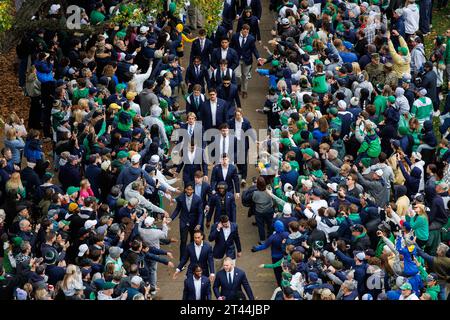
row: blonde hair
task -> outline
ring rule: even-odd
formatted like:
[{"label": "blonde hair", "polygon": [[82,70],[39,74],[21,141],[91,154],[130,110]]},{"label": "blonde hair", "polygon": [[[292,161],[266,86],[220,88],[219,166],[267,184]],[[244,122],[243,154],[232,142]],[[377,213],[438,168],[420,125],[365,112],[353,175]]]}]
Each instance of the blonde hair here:
[{"label": "blonde hair", "polygon": [[20,173],[16,172],[15,172],[13,173],[12,173],[10,178],[7,182],[6,185],[6,189],[7,191],[14,190],[23,189],[23,185],[21,180]]},{"label": "blonde hair", "polygon": [[85,109],[85,108],[89,107],[89,100],[84,98],[78,100],[78,105],[81,109]]},{"label": "blonde hair", "polygon": [[71,264],[67,266],[66,271],[66,272],[62,281],[61,287],[63,290],[67,290],[71,287],[69,286],[78,280],[76,278],[79,271],[78,266]]},{"label": "blonde hair", "polygon": [[352,72],[355,74],[359,74],[361,73],[361,69],[359,63],[357,62],[352,62]]},{"label": "blonde hair", "polygon": [[87,187],[89,183],[89,180],[88,179],[84,179],[82,180],[81,180],[80,184],[80,188],[83,189]]},{"label": "blonde hair", "polygon": [[103,75],[107,77],[113,77],[115,73],[114,69],[112,65],[106,65],[103,70]]},{"label": "blonde hair", "polygon": [[127,92],[137,92],[136,88],[137,86],[136,81],[132,80],[128,82]]},{"label": "blonde hair", "polygon": [[12,125],[15,124],[21,124],[21,120],[20,119],[14,111],[10,113],[8,117],[8,124]]},{"label": "blonde hair", "polygon": [[15,140],[17,137],[17,133],[15,128],[13,127],[9,128],[6,132],[6,136],[7,140]]},{"label": "blonde hair", "polygon": [[48,291],[44,288],[39,288],[41,289],[37,289],[34,294],[35,300],[49,300],[48,293]]},{"label": "blonde hair", "polygon": [[74,120],[75,123],[82,123],[84,118],[84,115],[82,110],[78,108],[77,108],[73,110],[72,113]]}]

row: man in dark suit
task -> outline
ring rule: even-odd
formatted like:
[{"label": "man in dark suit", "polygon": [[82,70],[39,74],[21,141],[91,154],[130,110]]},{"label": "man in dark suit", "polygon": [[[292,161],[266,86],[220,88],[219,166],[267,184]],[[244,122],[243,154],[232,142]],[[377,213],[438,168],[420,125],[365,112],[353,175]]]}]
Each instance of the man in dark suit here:
[{"label": "man in dark suit", "polygon": [[213,128],[217,129],[222,123],[226,122],[226,118],[227,102],[217,97],[217,91],[211,87],[208,91],[209,96],[209,100],[207,100],[200,106],[199,119],[202,122],[204,131]]},{"label": "man in dark suit", "polygon": [[213,42],[209,39],[206,38],[206,30],[204,29],[200,29],[198,39],[194,40],[191,47],[190,60],[191,64],[193,61],[194,57],[199,56],[201,59],[203,65],[207,68],[209,68],[210,64],[211,55],[213,48]]},{"label": "man in dark suit", "polygon": [[228,102],[228,106],[227,117],[228,120],[234,117],[234,114],[236,107],[240,108],[241,104],[237,85],[231,83],[231,79],[227,74],[222,80],[222,85],[217,88],[217,94],[219,98],[224,100]]},{"label": "man in dark suit", "polygon": [[219,25],[216,30],[217,31],[213,31],[213,33],[207,38],[211,40],[213,44],[213,48],[217,48],[220,47],[221,43],[221,40],[225,37],[227,37],[228,30],[223,25]]},{"label": "man in dark suit", "polygon": [[171,216],[172,221],[180,214],[180,256],[181,258],[185,252],[188,234],[189,232],[191,236],[191,242],[193,237],[194,231],[199,230],[203,222],[203,215],[202,204],[201,200],[198,196],[194,194],[194,189],[192,183],[186,183],[184,189],[184,193],[176,198],[176,202],[177,204],[175,209]]},{"label": "man in dark suit", "polygon": [[[230,222],[228,216],[224,215],[220,217],[219,222],[214,224],[211,230],[208,240],[215,243],[213,250],[213,256],[215,260],[215,267],[217,271],[223,263],[224,257],[230,257],[234,263],[237,257],[241,258],[242,252],[240,239],[238,231],[238,225],[234,222]],[[237,248],[237,254],[235,253]]]},{"label": "man in dark suit", "polygon": [[189,244],[186,248],[185,253],[181,257],[180,262],[173,276],[173,279],[176,279],[178,275],[181,271],[189,259],[190,263],[187,269],[187,275],[188,277],[192,275],[194,271],[194,267],[198,265],[202,266],[203,274],[204,276],[209,277],[210,281],[214,281],[215,276],[214,273],[214,263],[212,247],[209,243],[203,241],[204,235],[201,230],[196,230],[194,233],[194,241]]},{"label": "man in dark suit", "polygon": [[211,300],[211,283],[208,277],[204,276],[201,266],[198,265],[193,268],[193,275],[185,278],[184,284],[183,295],[182,300]]},{"label": "man in dark suit", "polygon": [[218,183],[224,181],[227,183],[228,187],[227,191],[235,194],[235,198],[239,199],[240,188],[238,174],[236,166],[229,163],[229,158],[227,154],[222,155],[221,163],[214,166],[212,171],[211,178],[211,186],[214,191]]},{"label": "man in dark suit", "polygon": [[222,25],[226,28],[228,32],[232,31],[233,27],[233,21],[237,19],[238,19],[239,5],[238,0],[225,0],[223,9],[222,14]]},{"label": "man in dark suit", "polygon": [[209,228],[211,220],[214,214],[214,223],[218,223],[221,216],[227,216],[231,222],[236,222],[236,205],[233,193],[227,191],[227,184],[223,181],[217,184],[217,191],[211,198],[209,202],[209,208],[208,213],[206,219],[206,227]]},{"label": "man in dark suit", "polygon": [[235,49],[229,47],[230,43],[228,38],[223,38],[220,43],[220,47],[213,50],[211,57],[211,67],[216,70],[219,66],[220,61],[224,59],[228,61],[228,66],[233,70],[234,70],[238,67],[239,63],[239,57]]},{"label": "man in dark suit", "polygon": [[220,61],[219,68],[214,70],[211,75],[209,83],[210,87],[217,88],[222,84],[223,80],[223,78],[227,76],[231,79],[231,83],[236,84],[238,84],[237,83],[234,71],[230,68],[228,68],[228,63],[226,59],[224,59]]},{"label": "man in dark suit", "polygon": [[261,19],[262,13],[262,9],[261,0],[241,0],[240,6],[239,9],[239,15],[241,16],[243,15],[243,11],[248,7],[250,7],[253,14],[254,15],[258,18],[258,21],[262,20]]},{"label": "man in dark suit", "polygon": [[251,70],[252,65],[253,61],[253,55],[260,62],[262,61],[260,57],[257,49],[255,44],[256,40],[255,37],[250,34],[249,35],[250,27],[248,24],[244,24],[241,29],[240,33],[235,33],[232,38],[230,43],[231,48],[235,49],[238,55],[239,59],[239,67],[235,70],[237,79],[242,91],[242,97],[246,99],[247,95],[248,79],[247,77]]},{"label": "man in dark suit", "polygon": [[183,181],[185,184],[194,182],[194,175],[196,171],[202,171],[204,175],[208,176],[208,166],[205,160],[204,150],[199,146],[197,146],[194,139],[192,139],[189,146],[183,148],[181,155],[182,159],[181,163],[177,167],[175,177],[183,170]]},{"label": "man in dark suit", "polygon": [[208,73],[208,69],[202,64],[201,58],[198,56],[194,57],[193,61],[188,67],[186,71],[185,81],[188,86],[188,92],[191,93],[195,84],[201,85],[201,91],[205,93],[205,87],[208,83],[209,79]]},{"label": "man in dark suit", "polygon": [[215,280],[213,286],[213,290],[215,295],[218,300],[236,300],[237,296],[243,294],[243,287],[245,291],[249,300],[255,300],[250,286],[244,271],[235,267],[230,257],[224,258],[223,269],[218,272]]},{"label": "man in dark suit", "polygon": [[190,112],[194,113],[197,118],[198,118],[200,110],[201,105],[206,101],[206,96],[202,93],[202,89],[201,85],[196,84],[198,85],[194,85],[192,89],[192,93],[186,98],[186,113],[189,114]]},{"label": "man in dark suit", "polygon": [[235,112],[234,118],[228,122],[229,127],[234,133],[236,137],[237,142],[236,153],[237,154],[235,163],[238,169],[241,180],[241,185],[246,185],[248,162],[248,153],[250,146],[250,140],[251,138],[255,144],[257,141],[256,131],[254,131],[249,120],[244,116],[242,109],[237,108]]},{"label": "man in dark suit", "polygon": [[[209,201],[212,195],[212,192],[210,184],[208,182],[208,176],[204,175],[202,171],[199,170],[195,172],[194,177],[194,190],[195,194],[199,196],[201,198],[202,202],[203,210],[204,212],[209,210]],[[201,230],[204,230],[204,227],[202,223]]]}]

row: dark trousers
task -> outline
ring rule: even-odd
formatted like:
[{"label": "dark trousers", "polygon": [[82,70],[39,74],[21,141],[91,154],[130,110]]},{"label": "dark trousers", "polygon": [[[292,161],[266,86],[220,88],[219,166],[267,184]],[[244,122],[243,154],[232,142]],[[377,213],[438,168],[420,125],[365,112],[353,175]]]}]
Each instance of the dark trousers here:
[{"label": "dark trousers", "polygon": [[194,241],[193,240],[194,226],[183,226],[185,227],[180,227],[180,259],[185,254],[186,250],[188,234],[190,234],[190,242]]},{"label": "dark trousers", "polygon": [[431,0],[421,0],[419,4],[420,17],[419,24],[419,30],[424,34],[429,33],[430,31],[431,16],[432,4]]},{"label": "dark trousers", "polygon": [[[270,212],[264,213],[256,212],[255,218],[257,225],[260,241],[265,241],[267,235],[267,238],[270,234],[272,229],[273,213],[274,212]],[[267,225],[268,232],[266,235],[266,227]]]},{"label": "dark trousers", "polygon": [[26,58],[20,59],[18,74],[19,76],[19,86],[21,87],[25,87],[26,81],[26,75],[28,63],[28,55]]},{"label": "dark trousers", "polygon": [[[273,269],[274,273],[277,283],[278,286],[281,286],[282,274],[282,267],[280,266]],[[272,257],[272,262],[273,264],[279,261],[280,259],[281,258],[276,258]]]},{"label": "dark trousers", "polygon": [[42,109],[41,100],[40,96],[36,97],[31,97],[31,101],[29,113],[28,128],[40,130],[42,126],[40,121],[42,117]]},{"label": "dark trousers", "polygon": [[42,119],[44,127],[43,128],[44,132],[44,136],[50,138],[52,137],[51,124],[51,111],[53,103],[55,90],[56,86],[56,81],[49,81],[41,84],[41,93],[42,103],[44,107],[43,110]]}]

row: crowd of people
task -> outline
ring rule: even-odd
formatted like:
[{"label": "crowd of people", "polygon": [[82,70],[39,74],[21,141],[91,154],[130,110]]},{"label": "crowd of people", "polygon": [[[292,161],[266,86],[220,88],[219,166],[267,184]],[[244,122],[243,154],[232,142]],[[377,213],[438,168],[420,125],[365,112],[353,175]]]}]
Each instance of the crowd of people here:
[{"label": "crowd of people", "polygon": [[[225,0],[220,25],[211,35],[204,29],[208,21],[194,5],[165,1],[165,11],[139,24],[112,23],[116,14],[141,10],[131,2],[107,1],[66,1],[81,8],[80,24],[93,26],[104,24],[104,30],[88,34],[40,29],[25,35],[17,47],[19,84],[31,101],[27,124],[13,112],[4,121],[5,138],[0,161],[0,232],[1,238],[0,299],[35,300],[143,300],[158,297],[158,269],[169,268],[175,280],[183,274],[184,289],[170,298],[189,300],[253,300],[255,296],[240,260],[253,258],[251,253],[271,249],[262,268],[274,270],[273,300],[448,300],[450,285],[449,214],[450,152],[447,137],[450,126],[450,29],[435,38],[431,54],[424,51],[424,40],[432,26],[432,1],[371,0],[367,2],[352,1],[244,0]],[[238,224],[245,216],[252,220],[260,241],[243,254]],[[246,104],[252,77],[268,83],[266,102],[258,108]],[[55,3],[33,18],[63,23],[67,21],[66,9]],[[245,114],[251,108],[267,116],[267,136],[259,137]],[[263,10],[276,18],[267,47],[263,45],[260,27]],[[173,242],[179,245],[179,260],[166,247]],[[249,161],[254,145],[258,150],[255,164]],[[206,131],[215,132],[212,139],[203,139]],[[254,166],[258,175],[249,177],[249,169]],[[447,1],[438,1],[438,8],[446,8]],[[184,43],[190,43],[190,52],[185,52]],[[177,219],[179,227],[171,227]]]}]

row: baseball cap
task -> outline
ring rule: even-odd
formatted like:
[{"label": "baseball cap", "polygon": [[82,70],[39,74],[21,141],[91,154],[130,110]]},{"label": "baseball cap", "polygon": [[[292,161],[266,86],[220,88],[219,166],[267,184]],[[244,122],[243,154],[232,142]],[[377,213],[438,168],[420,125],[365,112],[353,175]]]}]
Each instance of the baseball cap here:
[{"label": "baseball cap", "polygon": [[355,257],[360,261],[364,261],[365,259],[365,254],[364,252],[360,252],[356,254]]},{"label": "baseball cap", "polygon": [[95,220],[87,220],[86,222],[85,220],[84,226],[86,229],[90,229],[96,225],[97,223],[97,221]]},{"label": "baseball cap", "polygon": [[141,156],[138,154],[136,154],[131,157],[131,162],[134,164],[136,164],[140,162]]},{"label": "baseball cap", "polygon": [[153,224],[155,220],[153,217],[148,217],[144,220],[144,224],[148,226],[154,225]]},{"label": "baseball cap", "polygon": [[82,257],[88,250],[88,245],[86,244],[81,244],[78,249],[79,250],[78,255],[78,257]]},{"label": "baseball cap", "polygon": [[412,290],[412,287],[410,283],[408,282],[404,283],[400,288],[402,290]]},{"label": "baseball cap", "polygon": [[127,158],[129,155],[129,153],[125,151],[121,150],[123,151],[118,152],[117,154],[117,158],[120,159]]},{"label": "baseball cap", "polygon": [[69,204],[68,208],[69,212],[73,212],[77,210],[79,208],[77,204],[73,202]]},{"label": "baseball cap", "polygon": [[68,186],[67,193],[69,196],[75,193],[76,191],[77,193],[80,189],[79,187],[71,186],[69,188]]}]

